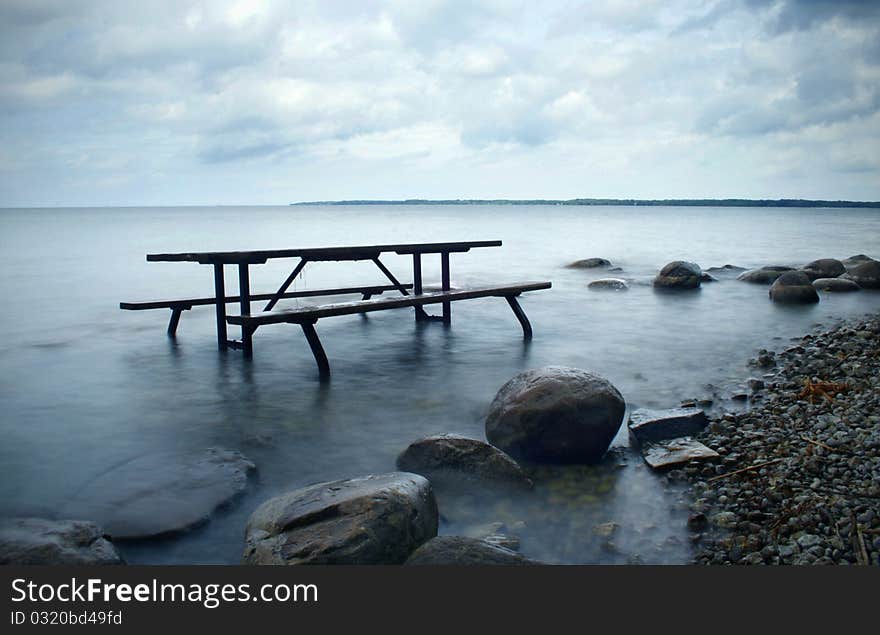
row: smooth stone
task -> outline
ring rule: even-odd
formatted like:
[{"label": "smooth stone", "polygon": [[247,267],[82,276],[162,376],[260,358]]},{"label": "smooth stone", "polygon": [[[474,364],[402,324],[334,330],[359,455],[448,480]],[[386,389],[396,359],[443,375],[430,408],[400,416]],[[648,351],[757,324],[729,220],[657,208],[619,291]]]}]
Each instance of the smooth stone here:
[{"label": "smooth stone", "polygon": [[397,458],[397,466],[401,471],[410,472],[423,475],[437,485],[439,481],[484,481],[530,488],[533,484],[517,462],[500,449],[482,441],[454,434],[441,434],[427,437],[416,441],[409,445]]},{"label": "smooth stone", "polygon": [[620,524],[613,522],[605,522],[593,526],[592,531],[595,535],[605,539],[612,537],[620,528]]},{"label": "smooth stone", "polygon": [[812,282],[814,288],[820,291],[833,292],[844,292],[859,291],[861,288],[857,283],[849,279],[841,278],[821,278],[817,279]]},{"label": "smooth stone", "polygon": [[517,566],[541,564],[509,549],[494,545],[482,540],[460,536],[439,536],[430,540],[415,550],[405,563],[407,565],[474,565]]},{"label": "smooth stone", "polygon": [[606,379],[581,369],[551,366],[519,373],[501,387],[490,406],[485,424],[487,440],[515,457],[541,462],[574,463],[596,463],[600,461],[620,427],[626,408],[624,399],[618,390]]},{"label": "smooth stone", "polygon": [[769,291],[769,296],[774,302],[783,303],[802,304],[819,302],[819,297],[810,279],[805,273],[798,271],[790,271],[782,274],[772,284]]},{"label": "smooth stone", "polygon": [[843,263],[838,260],[829,258],[816,260],[804,265],[801,269],[809,278],[812,281],[822,278],[835,278],[845,273],[846,269]]},{"label": "smooth stone", "polygon": [[849,270],[866,262],[874,261],[874,259],[864,254],[858,254],[842,260],[842,263],[849,272]]},{"label": "smooth stone", "polygon": [[575,261],[566,266],[569,268],[589,268],[608,267],[612,264],[609,260],[602,258],[594,257]]},{"label": "smooth stone", "polygon": [[702,272],[701,268],[695,263],[683,261],[673,261],[663,267],[654,279],[653,284],[655,288],[672,289],[694,289],[699,287],[701,282]]},{"label": "smooth stone", "polygon": [[652,469],[663,470],[686,464],[695,461],[705,461],[719,458],[719,454],[701,443],[689,437],[678,438],[649,443],[642,446],[642,455],[645,461]]},{"label": "smooth stone", "polygon": [[63,506],[58,515],[65,517],[94,519],[114,540],[151,538],[182,532],[206,522],[215,511],[229,503],[244,491],[248,483],[248,476],[256,469],[254,464],[239,452],[212,448],[201,453],[144,455],[108,470],[88,483],[86,487]]},{"label": "smooth stone", "polygon": [[698,408],[676,408],[667,410],[649,409],[637,409],[630,413],[628,429],[630,435],[637,445],[698,434],[708,425],[709,421],[704,411]]},{"label": "smooth stone", "polygon": [[246,527],[243,563],[263,565],[331,564],[401,564],[420,545],[437,534],[438,512],[435,498],[429,481],[420,475],[402,472],[390,473],[316,484],[275,497],[260,505],[251,516]]},{"label": "smooth stone", "polygon": [[76,520],[51,520],[40,518],[11,518],[0,520],[0,565],[120,565],[125,563],[113,545],[98,525],[90,521]]},{"label": "smooth stone", "polygon": [[755,269],[743,272],[737,278],[738,280],[758,284],[771,284],[784,273],[790,271],[794,271],[793,267],[778,265],[770,265]]},{"label": "smooth stone", "polygon": [[880,289],[880,262],[872,260],[862,263],[852,268],[845,274],[840,277],[853,281],[863,288],[872,289]]},{"label": "smooth stone", "polygon": [[606,290],[625,291],[629,288],[625,280],[617,278],[604,278],[602,279],[598,279],[593,281],[588,284],[588,289],[599,290]]},{"label": "smooth stone", "polygon": [[701,282],[716,282],[719,280],[707,272],[703,272],[700,277]]},{"label": "smooth stone", "polygon": [[711,267],[705,270],[712,274],[719,274],[730,273],[730,274],[743,272],[747,270],[743,267],[741,267],[729,264],[726,264],[720,267]]}]

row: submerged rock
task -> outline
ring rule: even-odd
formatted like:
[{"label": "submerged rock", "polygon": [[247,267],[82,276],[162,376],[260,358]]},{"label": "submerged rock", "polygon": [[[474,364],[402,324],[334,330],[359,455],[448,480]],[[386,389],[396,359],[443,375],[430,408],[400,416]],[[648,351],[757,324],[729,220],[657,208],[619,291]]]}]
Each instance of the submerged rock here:
[{"label": "submerged rock", "polygon": [[707,272],[703,272],[700,277],[701,282],[716,282],[719,280]]},{"label": "submerged rock", "polygon": [[652,469],[663,470],[683,465],[695,461],[702,461],[720,458],[718,453],[688,436],[649,443],[641,447],[643,459]]},{"label": "submerged rock", "polygon": [[400,564],[420,545],[437,534],[438,511],[431,485],[423,476],[402,472],[391,473],[317,484],[270,499],[258,507],[247,522],[243,563],[265,565],[330,564]]},{"label": "submerged rock", "polygon": [[181,532],[206,522],[214,511],[230,502],[246,489],[249,474],[255,470],[255,465],[240,453],[216,448],[211,448],[200,453],[144,455],[110,469],[93,480],[61,508],[60,515],[67,517],[95,519],[114,540],[151,538]]},{"label": "submerged rock", "polygon": [[846,272],[846,269],[841,261],[829,258],[816,260],[804,265],[801,269],[812,281],[822,278],[835,278]]},{"label": "submerged rock", "polygon": [[655,288],[674,289],[694,289],[700,286],[702,275],[702,271],[699,265],[691,262],[681,261],[673,261],[664,266],[654,279],[653,284]]},{"label": "submerged rock", "polygon": [[611,266],[611,262],[609,260],[602,258],[594,257],[575,261],[566,266],[569,268],[590,268],[607,267]]},{"label": "submerged rock", "polygon": [[603,457],[620,426],[625,410],[625,401],[617,389],[604,378],[583,370],[565,367],[546,367],[520,373],[507,382],[499,391],[491,405],[486,421],[486,434],[489,441],[517,458],[524,458],[540,462],[577,463],[596,463]]},{"label": "submerged rock", "polygon": [[124,563],[117,551],[99,526],[92,522],[79,520],[51,520],[39,518],[13,518],[0,520],[0,565],[119,565]]},{"label": "submerged rock", "polygon": [[758,284],[771,284],[784,273],[790,271],[794,271],[793,267],[778,265],[770,265],[756,269],[745,271],[737,277],[738,280]]},{"label": "submerged rock", "polygon": [[398,457],[397,466],[399,470],[423,475],[435,483],[452,480],[484,481],[530,488],[533,484],[518,463],[500,449],[482,441],[453,434],[443,434],[424,438],[410,444]]},{"label": "submerged rock", "polygon": [[771,286],[769,292],[769,296],[774,302],[796,304],[814,303],[819,301],[819,297],[809,277],[804,273],[800,271],[790,271],[782,274]]},{"label": "submerged rock", "polygon": [[629,288],[625,280],[617,278],[603,278],[592,281],[588,284],[588,288],[594,290],[604,290],[625,291]]},{"label": "submerged rock", "polygon": [[843,278],[820,278],[812,281],[812,283],[815,289],[828,292],[845,292],[858,291],[862,288],[858,284],[851,280]]},{"label": "submerged rock", "polygon": [[847,273],[842,276],[845,279],[851,280],[858,284],[861,288],[876,289],[880,288],[880,262],[872,260],[861,263],[850,269]]},{"label": "submerged rock", "polygon": [[636,409],[630,415],[628,425],[628,432],[637,445],[693,435],[702,431],[710,423],[704,411],[698,408],[675,408],[666,410],[648,409]]},{"label": "submerged rock", "polygon": [[743,272],[747,269],[741,267],[730,264],[726,264],[720,267],[711,267],[705,270],[712,274],[731,274]]},{"label": "submerged rock", "polygon": [[405,565],[537,565],[542,563],[527,558],[509,549],[491,544],[483,540],[460,536],[439,536],[430,540],[417,549],[406,561]]},{"label": "submerged rock", "polygon": [[864,254],[858,254],[845,259],[841,262],[848,271],[849,270],[866,262],[874,261],[874,259]]}]

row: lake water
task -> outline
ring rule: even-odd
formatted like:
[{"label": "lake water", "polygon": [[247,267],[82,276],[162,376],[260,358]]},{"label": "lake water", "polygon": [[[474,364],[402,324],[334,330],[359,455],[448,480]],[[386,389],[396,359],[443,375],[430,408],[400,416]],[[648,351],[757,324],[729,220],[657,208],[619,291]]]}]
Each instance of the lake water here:
[{"label": "lake water", "polygon": [[[520,370],[551,364],[580,367],[606,376],[624,395],[630,407],[673,407],[683,398],[730,394],[750,373],[746,361],[762,346],[787,347],[790,339],[816,327],[880,309],[880,292],[825,295],[817,306],[780,308],[767,299],[767,288],[726,278],[690,294],[656,294],[647,282],[669,260],[690,259],[705,268],[722,265],[800,264],[821,257],[844,258],[861,252],[880,258],[880,212],[864,209],[691,208],[526,206],[283,207],[0,210],[0,288],[9,303],[1,318],[0,355],[0,515],[48,515],[111,466],[139,455],[219,447],[240,450],[259,466],[257,481],[242,498],[202,527],[175,539],[121,546],[130,563],[234,563],[240,560],[244,525],[251,512],[268,497],[309,483],[394,470],[395,456],[417,437],[449,431],[484,438],[483,418],[499,386]],[[523,280],[552,280],[553,289],[525,295],[521,302],[534,327],[535,339],[526,346],[512,312],[499,298],[453,303],[452,326],[415,324],[411,309],[323,320],[317,325],[334,371],[329,385],[318,383],[314,362],[300,330],[284,324],[257,332],[253,364],[217,351],[211,306],[184,313],[176,342],[164,336],[169,311],[121,312],[118,301],[203,296],[212,292],[212,269],[192,263],[146,263],[145,253],[253,249],[500,239],[504,246],[452,255],[452,285]],[[483,499],[475,492],[441,499],[442,533],[456,533],[478,523],[521,521],[522,553],[552,562],[685,562],[691,557],[678,492],[644,467],[639,457],[625,450],[601,466],[545,470],[532,497]],[[295,289],[385,282],[371,263],[321,263],[308,266]],[[628,292],[588,291],[587,282],[605,273],[564,268],[565,263],[592,256],[608,257],[633,282]],[[273,291],[289,271],[292,261],[274,261],[252,272],[252,291]],[[411,275],[411,259],[392,255],[382,259],[403,280]],[[621,525],[610,545],[592,534],[592,526],[608,521]],[[439,281],[439,257],[424,261],[425,281]],[[235,271],[228,271],[229,291],[235,291]]]}]

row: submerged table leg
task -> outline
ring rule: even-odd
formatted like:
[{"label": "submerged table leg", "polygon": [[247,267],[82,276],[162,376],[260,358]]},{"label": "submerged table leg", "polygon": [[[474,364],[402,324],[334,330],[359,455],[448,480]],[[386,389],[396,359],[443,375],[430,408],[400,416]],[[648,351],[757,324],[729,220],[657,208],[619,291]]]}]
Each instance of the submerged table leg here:
[{"label": "submerged table leg", "polygon": [[[450,287],[450,271],[449,252],[443,252],[441,255],[441,287],[444,292],[449,291]],[[444,324],[451,324],[451,303],[447,301],[442,303],[442,320]]]},{"label": "submerged table leg", "polygon": [[[241,315],[250,315],[250,297],[249,274],[249,265],[246,263],[239,263],[239,283],[240,309]],[[253,331],[242,325],[241,329],[242,339],[242,347],[243,353],[246,358],[251,358],[253,353],[252,344],[252,337]]]},{"label": "submerged table leg", "polygon": [[304,333],[315,358],[319,371],[322,380],[327,380],[330,376],[330,369],[327,357],[314,326],[314,322],[302,322],[300,325]]},{"label": "submerged table leg", "polygon": [[516,296],[506,296],[506,300],[513,311],[522,328],[525,341],[526,340],[531,340],[533,335],[532,328],[528,319],[518,302]]},{"label": "submerged table leg", "polygon": [[[413,290],[415,295],[421,295],[423,292],[423,287],[421,261],[421,253],[413,253]],[[426,312],[422,307],[415,307],[415,316],[417,322],[427,321],[430,316]]]},{"label": "submerged table leg", "polygon": [[218,346],[219,350],[224,351],[228,349],[228,344],[225,301],[226,303],[224,272],[222,263],[214,263],[215,294]]}]

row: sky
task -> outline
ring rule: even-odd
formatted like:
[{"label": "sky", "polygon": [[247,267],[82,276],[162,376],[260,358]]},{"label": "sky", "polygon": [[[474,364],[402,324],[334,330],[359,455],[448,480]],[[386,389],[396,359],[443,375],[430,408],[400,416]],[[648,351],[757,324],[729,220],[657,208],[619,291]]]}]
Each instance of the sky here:
[{"label": "sky", "polygon": [[0,206],[109,206],[277,204],[318,200],[431,198],[788,198],[880,200],[880,2],[837,0],[610,0],[606,2],[397,1],[149,0],[138,1],[0,0]]}]

